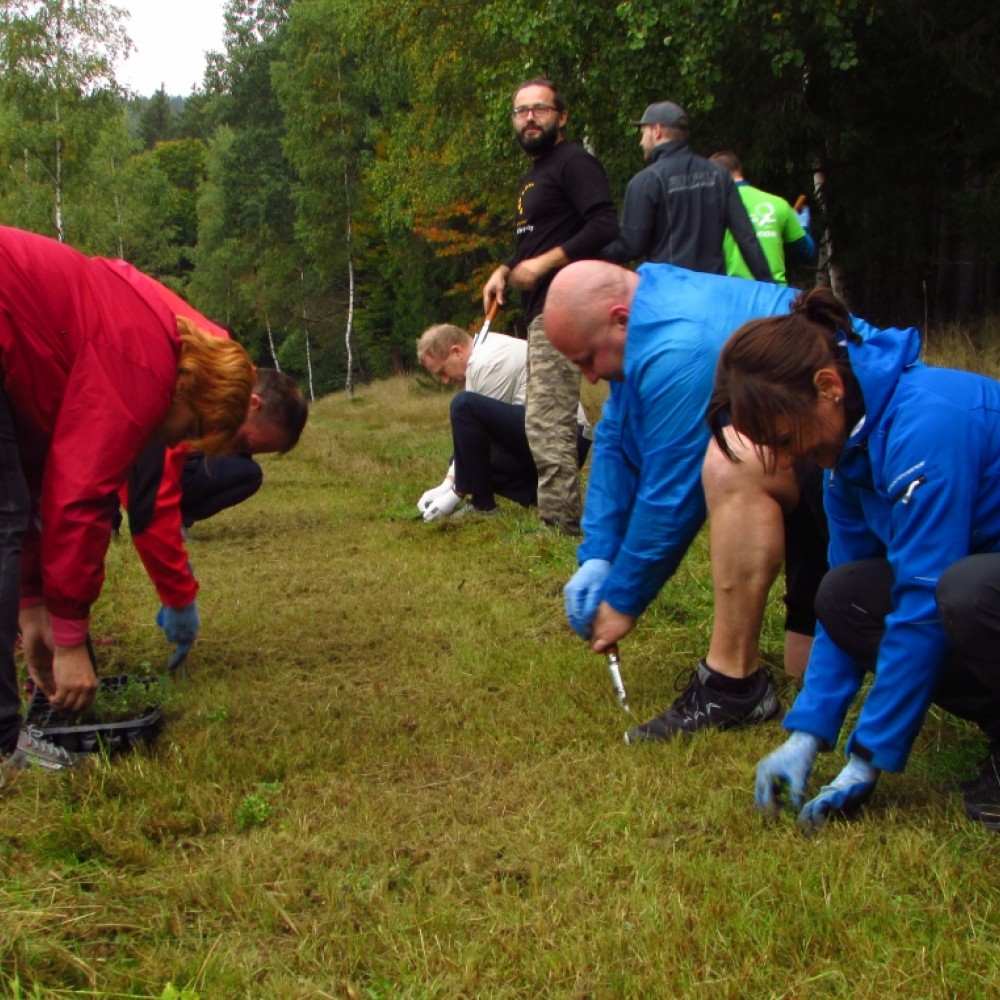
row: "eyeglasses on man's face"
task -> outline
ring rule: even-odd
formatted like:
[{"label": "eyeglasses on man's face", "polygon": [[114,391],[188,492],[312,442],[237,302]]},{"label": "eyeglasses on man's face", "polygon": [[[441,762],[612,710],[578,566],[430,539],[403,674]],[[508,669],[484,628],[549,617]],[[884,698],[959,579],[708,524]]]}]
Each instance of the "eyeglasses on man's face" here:
[{"label": "eyeglasses on man's face", "polygon": [[513,107],[512,117],[517,120],[524,120],[530,114],[537,118],[542,118],[547,117],[558,109],[552,105],[542,104],[533,104]]}]

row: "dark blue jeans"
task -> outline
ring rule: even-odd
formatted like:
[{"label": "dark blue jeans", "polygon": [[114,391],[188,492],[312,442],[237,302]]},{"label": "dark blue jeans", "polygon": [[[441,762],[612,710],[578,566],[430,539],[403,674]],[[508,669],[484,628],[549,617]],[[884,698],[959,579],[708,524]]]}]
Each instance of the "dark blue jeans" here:
[{"label": "dark blue jeans", "polygon": [[537,503],[537,472],[525,431],[525,409],[523,405],[510,404],[478,393],[462,390],[452,400],[450,410],[456,472],[456,489],[463,494],[471,494],[474,506],[487,510],[495,505],[495,494],[503,496],[527,507]]},{"label": "dark blue jeans", "polygon": [[[453,398],[450,411],[456,469],[456,490],[472,497],[473,506],[483,509],[494,507],[496,494],[526,507],[537,505],[538,474],[525,430],[525,409],[523,405],[507,403],[481,394],[463,390]],[[577,464],[582,468],[591,444],[577,425]]]},{"label": "dark blue jeans", "polygon": [[263,473],[258,463],[248,455],[238,455],[209,458],[197,453],[186,459],[181,478],[182,499],[181,504],[182,523],[188,528],[197,521],[208,519],[223,510],[241,503],[256,493],[262,484]]},{"label": "dark blue jeans", "polygon": [[0,372],[0,467],[2,474],[0,485],[0,754],[10,753],[15,749],[21,725],[20,700],[14,657],[14,647],[17,635],[21,576],[21,550],[29,509],[29,499],[14,435],[8,401],[2,387],[2,372]]}]

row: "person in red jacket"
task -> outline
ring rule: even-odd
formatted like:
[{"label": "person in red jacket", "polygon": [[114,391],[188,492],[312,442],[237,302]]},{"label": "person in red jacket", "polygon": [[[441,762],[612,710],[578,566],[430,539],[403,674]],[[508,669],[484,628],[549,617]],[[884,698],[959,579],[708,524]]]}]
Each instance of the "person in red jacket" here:
[{"label": "person in red jacket", "polygon": [[167,665],[174,670],[186,656],[201,627],[196,598],[199,587],[186,550],[182,528],[246,500],[259,489],[264,475],[252,455],[288,451],[297,444],[308,415],[308,403],[292,378],[273,369],[258,368],[248,416],[237,435],[235,454],[210,458],[193,450],[185,443],[170,449],[155,441],[147,446],[119,494],[128,513],[131,538],[162,603],[156,619],[170,643],[177,646]]},{"label": "person in red jacket", "polygon": [[101,590],[115,494],[148,440],[155,437],[172,446],[191,438],[207,453],[223,453],[231,447],[246,418],[254,377],[252,362],[240,344],[203,334],[189,319],[177,316],[159,297],[146,296],[112,270],[49,238],[0,226],[0,467],[4,471],[0,491],[0,767],[39,765],[56,771],[74,763],[73,756],[41,740],[36,731],[22,730],[13,649],[19,624],[28,672],[56,708],[78,712],[91,702],[98,683],[86,649],[89,610]]},{"label": "person in red jacket", "polygon": [[[200,617],[195,600],[198,588],[184,543],[184,528],[248,499],[259,489],[264,475],[252,455],[289,451],[298,441],[308,416],[308,404],[292,378],[274,369],[259,368],[256,373],[248,414],[236,437],[232,455],[209,457],[192,450],[186,442],[172,449],[153,441],[143,452],[120,491],[121,502],[129,512],[129,529],[137,550],[162,602],[156,620],[170,643],[177,646],[168,663],[168,669],[176,668],[190,649],[200,629]],[[186,317],[207,333],[228,340],[229,332],[200,313],[169,288],[120,259],[93,258],[132,284],[142,295],[160,298],[176,315]]]}]

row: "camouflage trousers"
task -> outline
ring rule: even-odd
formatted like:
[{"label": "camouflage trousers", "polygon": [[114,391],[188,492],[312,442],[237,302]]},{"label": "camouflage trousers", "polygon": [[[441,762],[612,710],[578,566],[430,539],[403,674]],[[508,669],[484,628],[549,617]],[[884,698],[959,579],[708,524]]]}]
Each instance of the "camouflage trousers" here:
[{"label": "camouflage trousers", "polygon": [[545,523],[573,534],[579,533],[582,508],[580,496],[577,443],[577,412],[580,396],[580,370],[553,348],[545,335],[541,316],[534,318],[528,328],[527,387],[525,431],[538,474],[538,505],[540,518]]}]

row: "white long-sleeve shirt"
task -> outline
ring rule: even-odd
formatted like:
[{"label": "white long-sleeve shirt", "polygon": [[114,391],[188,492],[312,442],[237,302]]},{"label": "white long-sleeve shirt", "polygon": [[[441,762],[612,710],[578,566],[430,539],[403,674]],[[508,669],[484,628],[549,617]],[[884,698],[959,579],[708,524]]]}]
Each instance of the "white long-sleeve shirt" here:
[{"label": "white long-sleeve shirt", "polygon": [[467,365],[465,389],[511,404],[524,405],[526,397],[526,372],[527,342],[502,333],[490,332],[473,350]]}]

